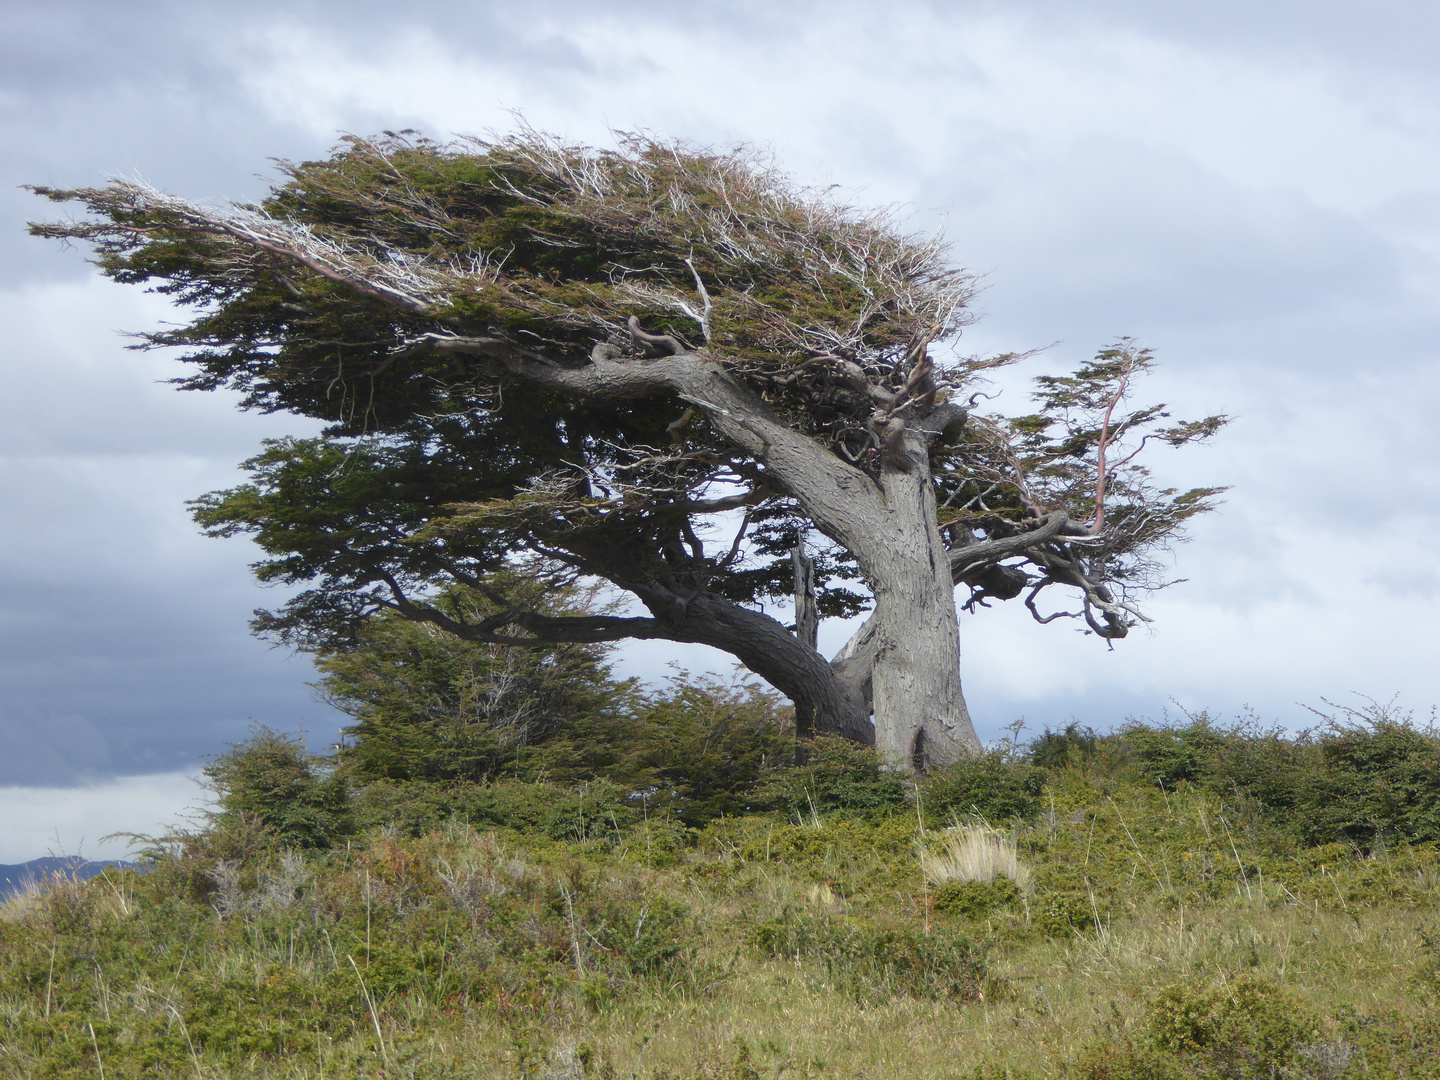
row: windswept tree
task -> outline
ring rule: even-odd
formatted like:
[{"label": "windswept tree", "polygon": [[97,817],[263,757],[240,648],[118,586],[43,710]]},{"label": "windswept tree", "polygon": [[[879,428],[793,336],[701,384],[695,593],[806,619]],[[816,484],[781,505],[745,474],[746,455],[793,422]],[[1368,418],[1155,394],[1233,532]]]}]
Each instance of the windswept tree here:
[{"label": "windswept tree", "polygon": [[[1153,556],[1218,490],[1158,490],[1135,455],[1150,441],[1181,445],[1213,434],[1222,418],[1178,424],[1161,407],[1129,409],[1126,393],[1151,356],[1123,342],[1068,377],[1040,380],[1033,416],[977,416],[979,374],[1016,357],[960,358],[951,345],[969,319],[975,278],[950,264],[942,241],[907,236],[893,219],[796,186],[756,156],[629,136],[600,151],[527,131],[442,145],[408,134],[347,142],[326,160],[281,165],[282,181],[260,205],[205,207],[123,179],[99,189],[34,189],[54,201],[80,203],[87,217],[32,227],[38,235],[91,242],[103,273],[120,282],[148,284],[194,312],[190,323],[145,334],[144,345],[186,350],[186,390],[238,389],[247,408],[325,419],[324,436],[271,442],[249,464],[251,483],[198,500],[196,518],[213,535],[251,534],[266,554],[258,576],[305,587],[282,609],[257,613],[256,628],[304,648],[341,640],[371,613],[384,609],[476,642],[520,645],[641,639],[704,643],[731,654],[790,698],[818,730],[870,742],[896,764],[944,762],[979,748],[961,691],[955,586],[967,585],[966,608],[1020,596],[1039,620],[1074,617],[1103,639],[1122,638],[1141,616],[1135,597],[1160,583]],[[853,640],[831,661],[761,607],[792,592],[791,550],[809,529],[818,535],[814,596],[823,617],[873,611]],[[601,579],[634,598],[642,615],[555,615],[486,581],[527,556],[542,577]],[[453,584],[481,591],[495,607],[484,619],[448,601]],[[1053,607],[1050,590],[1075,597]]]}]

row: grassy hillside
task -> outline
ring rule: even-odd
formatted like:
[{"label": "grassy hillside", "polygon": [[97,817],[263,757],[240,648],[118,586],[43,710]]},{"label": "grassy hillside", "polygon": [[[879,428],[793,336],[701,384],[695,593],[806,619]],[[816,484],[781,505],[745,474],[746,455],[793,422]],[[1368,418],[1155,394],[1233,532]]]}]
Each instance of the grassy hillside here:
[{"label": "grassy hillside", "polygon": [[113,871],[85,884],[56,879],[0,911],[0,1071],[9,1076],[202,1077],[765,1077],[1432,1077],[1440,1072],[1440,745],[1434,734],[1381,715],[1299,740],[1196,723],[1175,730],[1134,727],[1106,739],[1071,730],[916,783],[881,772],[859,751],[821,744],[805,768],[776,771],[753,792],[753,811],[693,824],[606,785],[505,781],[466,793],[376,788],[356,795],[346,835],[306,852],[280,846],[262,816],[230,815],[201,835],[167,838],[149,875]]}]

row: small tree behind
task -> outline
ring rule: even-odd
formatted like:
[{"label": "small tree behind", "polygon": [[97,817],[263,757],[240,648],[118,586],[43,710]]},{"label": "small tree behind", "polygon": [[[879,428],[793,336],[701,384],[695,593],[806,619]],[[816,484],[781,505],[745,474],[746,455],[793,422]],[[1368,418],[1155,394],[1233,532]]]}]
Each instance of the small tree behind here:
[{"label": "small tree behind", "polygon": [[652,807],[671,810],[687,824],[698,824],[725,815],[739,815],[756,806],[755,789],[768,777],[795,762],[796,748],[792,713],[781,700],[752,681],[722,681],[685,675],[672,679],[666,689],[646,696],[634,711],[632,736],[621,749],[614,778],[631,785]]},{"label": "small tree behind", "polygon": [[[751,789],[769,772],[792,763],[795,748],[791,709],[753,682],[675,676],[661,689],[645,693],[631,680],[615,680],[604,662],[609,645],[536,643],[529,648],[469,641],[428,624],[381,613],[360,626],[352,642],[320,651],[316,662],[324,676],[317,686],[331,703],[354,718],[338,760],[345,780],[356,788],[387,781],[431,790],[428,796],[465,813],[465,785],[502,781],[609,782],[643,813],[671,812],[692,825],[747,808]],[[542,583],[517,573],[487,579],[483,593],[523,598],[553,617],[576,617],[603,610],[592,594],[574,587],[538,595]],[[456,587],[431,602],[472,626],[497,615],[497,605],[480,591]]]},{"label": "small tree behind", "polygon": [[[382,779],[446,784],[483,782],[503,773],[525,774],[536,752],[563,734],[583,745],[577,756],[594,768],[615,754],[607,748],[634,696],[632,683],[613,680],[604,662],[608,646],[571,643],[517,647],[464,640],[429,623],[416,623],[393,614],[381,614],[360,625],[352,641],[320,651],[316,663],[324,677],[317,685],[329,702],[356,720],[344,732],[352,740],[339,755],[348,778],[359,783]],[[477,591],[456,586],[432,602],[457,620],[475,625],[496,614],[497,605]],[[546,596],[526,596],[525,600],[554,614],[576,614],[593,608],[577,590],[557,590]],[[537,589],[533,582],[514,574],[487,583],[487,592],[503,589],[515,597]]]},{"label": "small tree behind", "polygon": [[322,760],[308,751],[298,736],[284,734],[262,726],[255,729],[250,739],[236,745],[202,769],[218,799],[217,825],[246,818],[258,823],[265,834],[281,847],[325,848],[346,831],[348,815],[345,785]]}]

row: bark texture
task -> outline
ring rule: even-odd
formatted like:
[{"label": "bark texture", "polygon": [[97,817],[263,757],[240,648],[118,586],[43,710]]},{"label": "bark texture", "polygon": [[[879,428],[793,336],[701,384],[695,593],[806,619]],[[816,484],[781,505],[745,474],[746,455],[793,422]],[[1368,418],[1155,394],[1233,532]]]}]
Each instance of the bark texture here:
[{"label": "bark texture", "polygon": [[939,531],[925,439],[920,431],[906,430],[881,473],[881,485],[888,525],[871,542],[864,564],[874,592],[877,633],[870,676],[876,717],[886,717],[883,725],[877,723],[877,749],[891,765],[925,768],[933,764],[947,764],[981,749],[961,690],[959,629],[950,566]]},{"label": "bark texture", "polygon": [[[801,644],[818,653],[818,628],[819,620],[814,577],[814,561],[805,553],[803,535],[792,551],[795,615],[795,636]],[[796,700],[795,705],[795,728],[797,740],[804,741],[815,735],[815,710],[809,703]]]}]

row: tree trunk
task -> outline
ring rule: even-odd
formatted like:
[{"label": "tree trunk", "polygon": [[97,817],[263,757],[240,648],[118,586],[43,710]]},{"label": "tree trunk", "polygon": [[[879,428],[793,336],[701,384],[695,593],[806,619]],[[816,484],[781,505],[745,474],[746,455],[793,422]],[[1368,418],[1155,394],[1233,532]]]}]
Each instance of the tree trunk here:
[{"label": "tree trunk", "polygon": [[706,644],[729,653],[814,717],[814,733],[837,735],[869,746],[875,741],[867,705],[852,684],[842,681],[833,667],[810,645],[799,640],[778,621],[765,614],[742,607],[714,594],[702,592],[684,602],[658,584],[639,582],[626,585],[666,627],[665,639]]},{"label": "tree trunk", "polygon": [[647,585],[626,584],[669,629],[672,640],[704,642],[729,652],[792,700],[815,708],[816,729],[874,744],[895,768],[946,764],[980,751],[960,689],[958,628],[949,556],[939,535],[928,448],[933,437],[950,438],[963,423],[964,411],[944,404],[919,417],[918,410],[886,420],[879,482],[806,434],[787,426],[761,397],[708,354],[692,353],[659,357],[641,363],[620,361],[598,347],[586,367],[570,368],[524,356],[502,339],[438,339],[433,349],[482,357],[502,356],[505,372],[580,399],[609,401],[642,398],[666,391],[701,412],[717,433],[764,465],[769,480],[796,499],[815,527],[854,555],[876,598],[877,647],[870,677],[875,719],[873,734],[858,689],[866,681],[831,665],[786,631],[781,641],[755,621],[767,618],[702,594],[674,608],[673,598],[647,597]]},{"label": "tree trunk", "polygon": [[939,532],[924,433],[906,429],[887,454],[880,478],[888,526],[864,560],[875,598],[876,637],[871,671],[877,750],[893,767],[921,769],[948,764],[981,751],[961,690],[959,667],[959,633],[950,561]]},{"label": "tree trunk", "polygon": [[[794,584],[795,620],[795,634],[798,640],[813,650],[817,648],[818,638],[818,615],[814,577],[814,561],[804,553],[804,537],[802,532],[792,553]],[[814,734],[814,708],[810,702],[795,701],[795,734],[798,741],[812,738]]]}]

